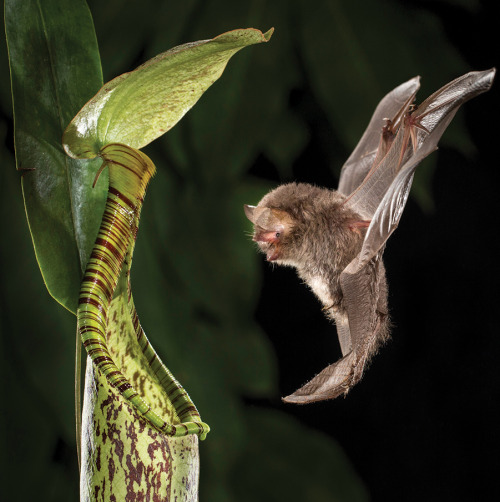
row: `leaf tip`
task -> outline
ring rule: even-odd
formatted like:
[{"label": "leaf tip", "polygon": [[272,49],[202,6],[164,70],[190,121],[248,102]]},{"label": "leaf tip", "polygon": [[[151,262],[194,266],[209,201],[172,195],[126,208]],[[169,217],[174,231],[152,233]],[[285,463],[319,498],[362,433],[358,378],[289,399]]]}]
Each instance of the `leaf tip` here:
[{"label": "leaf tip", "polygon": [[274,27],[271,27],[267,32],[263,33],[263,37],[267,43],[270,40],[274,32]]}]

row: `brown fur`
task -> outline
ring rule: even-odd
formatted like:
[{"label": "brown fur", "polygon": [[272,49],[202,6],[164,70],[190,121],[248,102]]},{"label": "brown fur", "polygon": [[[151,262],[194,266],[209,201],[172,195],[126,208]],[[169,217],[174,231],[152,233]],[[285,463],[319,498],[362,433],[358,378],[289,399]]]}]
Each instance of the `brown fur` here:
[{"label": "brown fur", "polygon": [[[362,220],[358,215],[343,205],[345,197],[338,192],[302,183],[290,183],[274,189],[261,200],[257,207],[265,207],[286,212],[291,218],[292,226],[280,236],[280,257],[274,261],[278,264],[295,267],[300,277],[317,295],[329,313],[343,313],[342,302],[342,294],[339,281],[340,274],[359,252],[362,244],[365,230],[355,227],[353,223]],[[327,285],[330,298],[328,302],[324,295],[320,296],[314,286],[322,281]],[[266,253],[272,244],[265,242],[258,242],[260,250]],[[273,230],[272,228],[262,229],[257,225],[254,236],[258,237],[260,230]]]},{"label": "brown fur", "polygon": [[[339,192],[301,183],[290,183],[279,187],[268,193],[255,208],[247,207],[245,211],[255,227],[253,238],[268,260],[276,264],[295,267],[299,276],[311,289],[324,305],[323,309],[329,318],[336,322],[344,356],[341,360],[327,368],[298,392],[309,395],[308,400],[330,399],[345,393],[361,379],[364,369],[381,344],[387,340],[390,326],[387,308],[387,288],[384,268],[380,253],[369,262],[365,269],[368,279],[361,301],[370,303],[360,306],[362,312],[366,312],[371,322],[362,339],[349,336],[342,341],[342,332],[346,332],[344,326],[350,326],[340,279],[343,271],[360,254],[368,223],[344,203],[347,198]],[[329,389],[324,396],[317,394],[318,382],[330,379],[334,372],[339,373],[337,385]]]}]

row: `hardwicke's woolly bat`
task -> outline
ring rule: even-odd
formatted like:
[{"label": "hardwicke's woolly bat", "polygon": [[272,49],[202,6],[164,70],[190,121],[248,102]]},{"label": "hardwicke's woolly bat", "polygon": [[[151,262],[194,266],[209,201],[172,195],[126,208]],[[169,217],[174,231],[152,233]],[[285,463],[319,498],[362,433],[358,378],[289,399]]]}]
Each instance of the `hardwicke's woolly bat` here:
[{"label": "hardwicke's woolly bat", "polygon": [[430,96],[416,108],[412,104],[419,86],[419,77],[405,82],[385,96],[378,106],[361,140],[343,167],[337,192],[301,183],[284,184],[269,193],[255,206],[244,205],[245,215],[254,225],[253,239],[270,262],[295,267],[301,279],[306,282],[322,303],[328,316],[335,321],[343,357],[327,367],[297,391],[283,399],[287,402],[304,403],[332,399],[349,391],[361,378],[366,364],[389,335],[386,280],[382,256],[386,241],[396,228],[407,200],[416,167],[420,161],[437,148],[437,143],[461,104],[491,87],[496,69],[482,72],[471,72],[451,82]]}]

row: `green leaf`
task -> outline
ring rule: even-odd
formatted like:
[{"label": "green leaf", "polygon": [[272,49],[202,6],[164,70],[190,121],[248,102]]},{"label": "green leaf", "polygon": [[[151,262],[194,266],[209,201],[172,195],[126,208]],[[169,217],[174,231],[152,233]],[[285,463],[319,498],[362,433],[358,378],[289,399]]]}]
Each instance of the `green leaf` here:
[{"label": "green leaf", "polygon": [[229,31],[209,41],[201,41],[185,44],[174,48],[153,58],[131,72],[123,74],[104,85],[95,97],[90,100],[73,120],[64,134],[63,142],[68,155],[77,158],[94,158],[102,146],[113,142],[122,143],[137,149],[144,147],[173,127],[198,100],[208,87],[220,77],[229,59],[242,48],[254,44],[268,41],[272,34],[272,29],[263,35],[259,30],[251,29]]},{"label": "green leaf", "polygon": [[[246,51],[231,63],[231,71],[224,76],[224,85],[216,86],[204,97],[202,105],[194,108],[184,120],[181,128],[176,128],[161,141],[169,158],[176,154],[179,168],[186,172],[186,163],[190,163],[188,174],[192,173],[201,183],[219,186],[228,180],[232,182],[249,168],[254,160],[264,151],[273,161],[278,158],[282,161],[301,151],[308,133],[306,124],[288,111],[290,90],[300,85],[300,71],[291,48],[295,31],[292,26],[280,31],[270,47],[265,50]],[[289,21],[289,3],[279,0],[265,5],[265,16],[255,22],[262,24],[271,23],[285,27]],[[223,9],[223,0],[212,2],[199,23],[210,24],[210,11]],[[260,9],[254,3],[252,15]],[[205,167],[211,165],[210,170]]]},{"label": "green leaf", "polygon": [[83,0],[27,0],[22,2],[7,0],[5,4],[5,18],[10,64],[15,123],[15,140],[17,169],[23,172],[22,182],[25,206],[36,255],[44,280],[51,295],[68,310],[75,312],[81,276],[91,250],[102,214],[107,188],[107,178],[102,179],[94,190],[90,189],[99,161],[85,162],[68,159],[62,148],[61,139],[65,127],[84,102],[90,98],[102,84],[100,62],[96,39],[89,10]]}]

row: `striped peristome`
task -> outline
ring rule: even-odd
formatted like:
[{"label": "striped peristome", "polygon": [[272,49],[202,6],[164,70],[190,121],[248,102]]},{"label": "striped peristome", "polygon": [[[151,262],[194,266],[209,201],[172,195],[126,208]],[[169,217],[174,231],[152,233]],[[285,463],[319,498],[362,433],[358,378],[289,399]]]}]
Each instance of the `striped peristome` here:
[{"label": "striped peristome", "polygon": [[[155,172],[155,166],[143,152],[121,144],[109,144],[101,149],[100,156],[103,160],[103,168],[107,166],[109,170],[109,190],[101,225],[82,282],[77,313],[79,330],[82,341],[95,366],[105,375],[109,383],[118,390],[123,397],[132,404],[149,424],[162,433],[172,436],[182,436],[196,433],[203,440],[209,431],[209,426],[201,421],[198,411],[185,390],[160,360],[147,338],[140,324],[133,302],[130,285],[130,266],[139,222],[140,212],[148,183]],[[109,351],[106,338],[109,308],[122,270],[128,275],[128,304],[135,334],[141,350],[175,410],[180,423],[171,424],[161,418],[139,394],[115,363]]]}]

